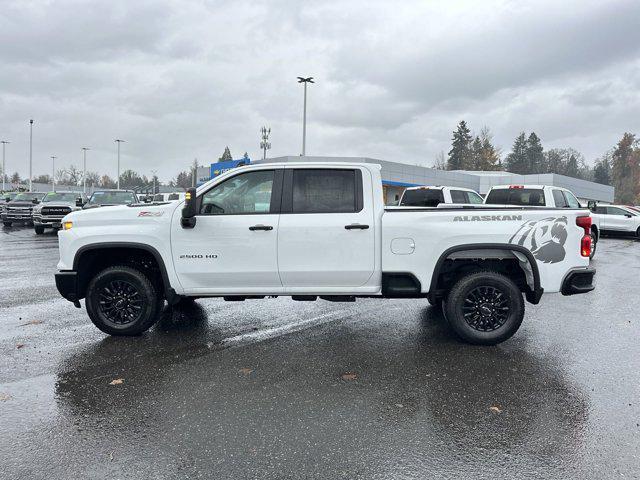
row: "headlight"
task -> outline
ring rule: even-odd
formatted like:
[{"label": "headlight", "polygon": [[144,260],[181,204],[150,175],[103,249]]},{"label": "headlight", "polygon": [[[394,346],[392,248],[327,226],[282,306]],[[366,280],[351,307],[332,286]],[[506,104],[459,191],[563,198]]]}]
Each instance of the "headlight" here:
[{"label": "headlight", "polygon": [[63,230],[70,230],[73,226],[73,222],[69,221],[64,221],[62,225]]}]

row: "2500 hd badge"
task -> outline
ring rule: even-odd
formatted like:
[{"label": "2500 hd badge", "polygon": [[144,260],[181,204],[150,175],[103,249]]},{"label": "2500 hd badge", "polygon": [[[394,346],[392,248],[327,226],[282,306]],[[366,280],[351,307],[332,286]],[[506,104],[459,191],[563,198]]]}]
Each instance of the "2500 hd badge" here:
[{"label": "2500 hd badge", "polygon": [[178,257],[181,259],[214,259],[219,258],[217,254],[183,254]]}]

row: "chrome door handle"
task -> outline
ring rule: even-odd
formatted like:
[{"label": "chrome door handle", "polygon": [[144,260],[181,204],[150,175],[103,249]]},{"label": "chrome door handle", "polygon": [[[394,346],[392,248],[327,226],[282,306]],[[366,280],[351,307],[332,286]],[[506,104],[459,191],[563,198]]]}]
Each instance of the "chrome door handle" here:
[{"label": "chrome door handle", "polygon": [[254,231],[261,230],[265,231],[269,231],[273,230],[273,227],[272,226],[260,225],[249,226],[249,230]]},{"label": "chrome door handle", "polygon": [[369,225],[355,224],[345,225],[345,229],[350,230],[358,229],[362,230],[369,229]]}]

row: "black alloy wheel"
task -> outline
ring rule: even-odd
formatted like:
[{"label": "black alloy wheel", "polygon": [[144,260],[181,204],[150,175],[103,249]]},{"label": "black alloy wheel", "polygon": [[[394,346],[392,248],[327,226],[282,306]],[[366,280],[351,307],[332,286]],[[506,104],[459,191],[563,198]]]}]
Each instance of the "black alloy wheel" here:
[{"label": "black alloy wheel", "polygon": [[474,329],[483,332],[488,332],[496,330],[505,324],[508,318],[510,310],[510,299],[503,291],[493,286],[479,286],[468,292],[462,308],[464,319],[469,326]]},{"label": "black alloy wheel", "polygon": [[120,280],[114,280],[103,286],[99,292],[99,309],[106,319],[116,325],[124,325],[129,324],[138,320],[143,310],[143,300],[140,291],[131,282]]}]

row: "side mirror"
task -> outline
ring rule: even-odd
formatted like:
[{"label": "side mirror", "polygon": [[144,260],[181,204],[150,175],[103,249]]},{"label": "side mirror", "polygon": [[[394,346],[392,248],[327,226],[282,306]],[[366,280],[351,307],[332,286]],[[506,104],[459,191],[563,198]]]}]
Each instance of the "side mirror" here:
[{"label": "side mirror", "polygon": [[75,203],[76,207],[83,207],[84,205],[83,199],[81,197],[77,197],[79,198],[76,198],[76,202]]},{"label": "side mirror", "polygon": [[624,215],[626,216],[625,217],[629,218],[633,218],[631,217],[634,216],[628,213]]},{"label": "side mirror", "polygon": [[196,224],[197,205],[196,188],[189,188],[185,195],[185,204],[182,210],[181,225],[184,228],[194,228]]},{"label": "side mirror", "polygon": [[588,209],[592,211],[595,211],[597,204],[597,202],[592,200],[589,200],[587,204]]},{"label": "side mirror", "polygon": [[35,199],[32,199],[32,203],[35,204],[41,203],[40,202],[37,198],[33,198]]}]

